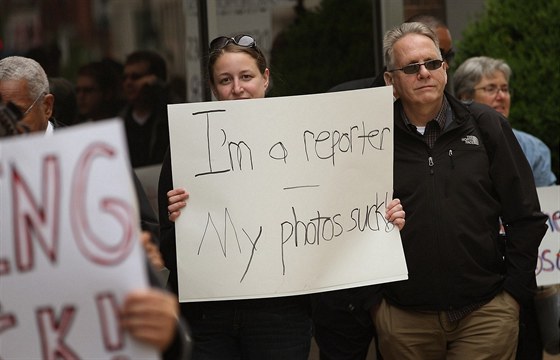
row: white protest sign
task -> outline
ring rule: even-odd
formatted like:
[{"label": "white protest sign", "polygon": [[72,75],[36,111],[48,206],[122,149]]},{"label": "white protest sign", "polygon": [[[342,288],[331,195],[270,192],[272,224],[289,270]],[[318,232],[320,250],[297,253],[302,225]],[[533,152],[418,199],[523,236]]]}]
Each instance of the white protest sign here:
[{"label": "white protest sign", "polygon": [[537,284],[541,286],[556,284],[560,284],[560,186],[552,186],[550,187],[543,187],[537,188],[537,191],[542,211],[548,216],[548,228],[539,248],[539,255],[536,268]]},{"label": "white protest sign", "polygon": [[153,349],[139,343],[119,329],[118,314],[124,294],[133,289],[147,287],[146,266],[138,236],[139,227],[138,212],[121,122],[111,121],[58,130],[51,137],[41,134],[0,139],[0,359],[52,359],[56,358],[107,359],[155,359],[159,357]]},{"label": "white protest sign", "polygon": [[398,230],[384,218],[386,204],[391,200],[392,189],[393,133],[393,101],[391,87],[378,88],[316,95],[170,105],[168,109],[174,187],[184,187],[191,193],[187,204],[176,224],[179,289],[180,301],[193,301],[284,296],[346,288],[406,279],[407,270]]}]

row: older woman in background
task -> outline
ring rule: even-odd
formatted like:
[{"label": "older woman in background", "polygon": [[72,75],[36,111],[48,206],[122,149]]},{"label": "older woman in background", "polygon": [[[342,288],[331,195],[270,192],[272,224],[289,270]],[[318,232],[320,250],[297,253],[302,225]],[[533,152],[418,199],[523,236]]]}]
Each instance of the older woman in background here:
[{"label": "older woman in background", "polygon": [[[512,73],[510,66],[504,60],[481,56],[469,58],[458,67],[453,76],[454,91],[457,98],[464,101],[474,101],[488,105],[508,118],[510,110],[512,93],[508,83]],[[551,169],[551,157],[549,148],[538,138],[523,131],[512,129],[532,169],[536,186],[538,187],[554,185],[557,180]]]}]

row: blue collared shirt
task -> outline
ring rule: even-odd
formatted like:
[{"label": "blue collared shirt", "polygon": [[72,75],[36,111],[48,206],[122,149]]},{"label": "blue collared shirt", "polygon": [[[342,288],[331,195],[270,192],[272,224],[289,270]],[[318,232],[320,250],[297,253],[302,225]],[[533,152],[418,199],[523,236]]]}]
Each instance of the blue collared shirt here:
[{"label": "blue collared shirt", "polygon": [[519,130],[513,129],[513,132],[517,139],[531,167],[533,174],[536,186],[541,187],[554,185],[556,181],[556,177],[551,170],[551,156],[549,148],[539,139],[534,136]]}]

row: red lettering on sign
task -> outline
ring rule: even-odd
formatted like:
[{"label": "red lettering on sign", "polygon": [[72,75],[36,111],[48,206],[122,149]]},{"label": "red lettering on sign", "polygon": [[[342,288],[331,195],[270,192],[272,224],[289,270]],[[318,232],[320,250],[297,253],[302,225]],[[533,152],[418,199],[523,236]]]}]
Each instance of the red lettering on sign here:
[{"label": "red lettering on sign", "polygon": [[101,293],[96,296],[96,303],[99,315],[103,340],[105,348],[110,351],[121,350],[124,346],[124,333],[120,328],[118,320],[119,316],[118,304],[114,294],[110,293]]},{"label": "red lettering on sign", "polygon": [[107,266],[118,264],[126,258],[136,243],[133,238],[134,232],[134,213],[132,207],[126,202],[120,199],[109,197],[101,198],[99,207],[104,211],[110,213],[122,227],[122,236],[117,242],[112,244],[108,241],[98,236],[91,225],[89,219],[89,213],[86,206],[91,167],[95,159],[102,156],[111,158],[116,156],[115,150],[109,145],[102,143],[94,143],[87,148],[78,160],[72,182],[71,203],[71,223],[74,236],[79,249],[86,258],[95,263]]},{"label": "red lettering on sign", "polygon": [[[58,159],[54,156],[48,156],[43,159],[41,198],[41,203],[35,199],[28,184],[18,170],[15,165],[11,166],[13,217],[16,264],[18,270],[23,272],[33,270],[35,261],[34,256],[33,238],[37,240],[43,251],[52,263],[56,263],[59,234],[60,190],[60,167]],[[5,271],[9,271],[9,265],[4,259],[1,267]]]},{"label": "red lettering on sign", "polygon": [[65,342],[65,337],[69,332],[76,309],[74,306],[64,306],[60,319],[56,319],[53,309],[49,307],[39,308],[36,312],[36,318],[38,325],[41,344],[42,358],[49,360],[57,360],[61,359],[70,360],[79,359],[79,357]]}]

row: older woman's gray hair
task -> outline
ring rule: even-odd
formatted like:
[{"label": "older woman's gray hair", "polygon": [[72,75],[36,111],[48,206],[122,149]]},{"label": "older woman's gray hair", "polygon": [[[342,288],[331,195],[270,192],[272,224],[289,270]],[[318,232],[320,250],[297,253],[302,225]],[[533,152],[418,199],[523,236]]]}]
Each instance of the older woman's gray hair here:
[{"label": "older woman's gray hair", "polygon": [[30,99],[34,99],[38,97],[42,94],[49,94],[49,82],[46,74],[41,65],[34,60],[29,58],[18,56],[11,56],[0,60],[0,81],[16,81],[25,80],[28,86]]},{"label": "older woman's gray hair", "polygon": [[463,100],[469,100],[474,98],[475,86],[485,77],[493,77],[498,70],[503,73],[508,84],[512,72],[510,67],[505,61],[484,56],[479,57],[472,57],[463,62],[455,71],[453,77],[454,92],[456,97]]},{"label": "older woman's gray hair", "polygon": [[411,34],[417,34],[429,37],[434,43],[441,59],[441,53],[439,49],[439,40],[436,34],[425,24],[418,22],[412,22],[408,23],[404,23],[388,31],[387,32],[384,37],[383,44],[384,61],[388,71],[394,68],[393,46],[396,42],[406,35]]}]

